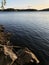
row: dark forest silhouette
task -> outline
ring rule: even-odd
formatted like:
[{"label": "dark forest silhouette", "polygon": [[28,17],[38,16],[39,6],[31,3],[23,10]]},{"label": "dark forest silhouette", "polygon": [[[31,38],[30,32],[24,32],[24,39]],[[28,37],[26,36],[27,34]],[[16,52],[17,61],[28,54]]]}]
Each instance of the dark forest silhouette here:
[{"label": "dark forest silhouette", "polygon": [[0,11],[21,11],[19,12],[24,11],[22,12],[26,11],[30,11],[28,12],[33,11],[49,11],[49,8],[44,9],[40,10],[34,9],[16,9],[12,8],[9,8],[5,9],[0,9]]}]

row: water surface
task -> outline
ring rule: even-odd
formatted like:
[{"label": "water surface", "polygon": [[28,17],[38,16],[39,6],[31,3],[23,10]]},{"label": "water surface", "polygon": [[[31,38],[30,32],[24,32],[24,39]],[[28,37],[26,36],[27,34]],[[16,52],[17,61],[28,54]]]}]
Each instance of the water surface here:
[{"label": "water surface", "polygon": [[29,48],[36,54],[40,61],[41,65],[43,64],[44,65],[49,65],[49,12],[0,12],[0,24],[4,25],[5,27],[5,31],[7,31],[8,33],[8,31],[12,33],[13,34],[12,37],[11,41],[13,44],[14,45],[18,45],[25,46]]}]

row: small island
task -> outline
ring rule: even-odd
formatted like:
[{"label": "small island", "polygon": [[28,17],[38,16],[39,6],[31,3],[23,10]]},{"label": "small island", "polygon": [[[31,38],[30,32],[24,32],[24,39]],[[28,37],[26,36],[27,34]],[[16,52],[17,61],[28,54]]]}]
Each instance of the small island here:
[{"label": "small island", "polygon": [[49,8],[45,8],[47,9],[38,10],[41,11],[49,11]]}]

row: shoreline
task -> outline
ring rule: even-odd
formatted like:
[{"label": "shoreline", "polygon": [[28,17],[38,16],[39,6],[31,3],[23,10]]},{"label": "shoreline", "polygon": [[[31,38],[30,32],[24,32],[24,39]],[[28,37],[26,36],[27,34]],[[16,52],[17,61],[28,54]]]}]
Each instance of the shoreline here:
[{"label": "shoreline", "polygon": [[19,12],[31,12],[29,11],[33,12],[31,11],[35,12],[33,11],[37,12],[41,12],[40,11],[42,12],[45,11],[49,11],[49,8],[39,10],[37,9],[16,9],[12,8],[9,8],[5,9],[0,9],[0,11],[12,11],[16,12],[14,11]]}]

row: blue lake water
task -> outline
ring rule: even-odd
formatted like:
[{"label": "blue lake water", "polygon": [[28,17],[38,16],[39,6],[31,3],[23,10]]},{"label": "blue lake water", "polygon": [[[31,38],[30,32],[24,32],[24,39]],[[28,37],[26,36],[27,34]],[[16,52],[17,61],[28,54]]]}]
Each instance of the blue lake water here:
[{"label": "blue lake water", "polygon": [[38,65],[43,65],[41,64],[45,65],[49,65],[49,12],[0,12],[0,24],[5,26],[5,31],[7,31],[8,33],[8,31],[12,33],[13,34],[12,37],[11,41],[13,44],[14,45],[18,45],[25,46],[29,48],[36,54],[40,61],[40,64]]}]

